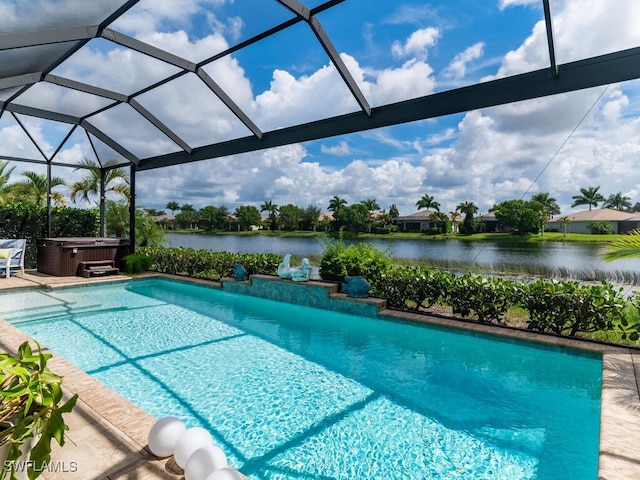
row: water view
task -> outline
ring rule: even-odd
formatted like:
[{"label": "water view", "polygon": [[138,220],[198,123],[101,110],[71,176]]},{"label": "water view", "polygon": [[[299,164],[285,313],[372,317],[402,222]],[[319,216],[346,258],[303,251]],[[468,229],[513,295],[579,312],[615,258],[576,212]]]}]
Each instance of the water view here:
[{"label": "water view", "polygon": [[[640,259],[628,259],[606,262],[601,261],[602,244],[549,242],[522,243],[496,242],[468,242],[457,240],[440,241],[396,239],[372,239],[366,241],[382,249],[389,249],[393,258],[404,259],[433,259],[490,265],[511,264],[550,267],[572,271],[584,271],[595,270],[611,272],[622,271],[635,272],[640,271]],[[214,235],[184,234],[168,233],[169,246],[243,253],[274,253],[282,255],[289,253],[298,256],[308,256],[321,255],[322,245],[318,238],[298,237]]]}]

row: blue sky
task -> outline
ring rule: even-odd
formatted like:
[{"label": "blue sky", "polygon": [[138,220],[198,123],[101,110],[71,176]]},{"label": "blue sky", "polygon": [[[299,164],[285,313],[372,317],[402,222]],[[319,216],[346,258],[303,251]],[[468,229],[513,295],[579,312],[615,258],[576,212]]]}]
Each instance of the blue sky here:
[{"label": "blue sky", "polygon": [[[137,177],[137,204],[162,210],[170,200],[201,207],[225,205],[232,210],[238,205],[263,203],[317,205],[324,211],[335,194],[351,203],[374,197],[384,210],[394,203],[403,215],[416,211],[415,202],[425,194],[433,195],[447,213],[464,201],[474,201],[484,213],[497,202],[547,191],[557,199],[564,213],[572,213],[571,199],[582,187],[599,186],[605,196],[619,192],[640,202],[640,177],[637,166],[640,150],[640,82],[634,81],[579,92],[252,153],[139,173]],[[544,67],[549,62],[540,0],[486,0],[416,1],[348,0],[317,16],[370,104],[376,106]],[[358,110],[356,103],[307,25],[301,22],[293,28],[208,65],[204,68],[263,131]],[[275,0],[143,0],[112,25],[114,29],[196,62],[209,57],[293,16]],[[552,5],[559,63],[640,45],[640,3],[635,0],[553,0]],[[194,76],[187,76],[139,97],[139,102],[193,146],[240,137],[249,133]],[[149,82],[169,76],[175,68],[102,40],[93,40],[53,73],[123,93],[132,93]],[[147,127],[129,106],[123,105],[89,119],[140,157],[175,151],[179,148],[155,129]],[[52,108],[76,115],[100,107],[105,101],[50,85],[35,85],[18,103],[44,103]],[[12,154],[36,159],[39,154],[8,114],[0,118],[0,144]],[[21,117],[48,156],[69,129],[43,120]],[[71,163],[94,156],[86,137],[77,130],[55,159]],[[51,5],[44,0],[30,1],[32,26],[57,20],[43,15]],[[0,0],[0,12],[10,25],[26,22],[24,12],[19,16],[14,1]],[[84,9],[82,0],[59,0],[57,9]],[[80,173],[57,166],[53,173],[72,182]],[[14,179],[25,169],[39,171],[36,164],[17,164]],[[106,158],[118,155],[98,143],[97,148]],[[322,2],[307,2],[311,8]]]}]

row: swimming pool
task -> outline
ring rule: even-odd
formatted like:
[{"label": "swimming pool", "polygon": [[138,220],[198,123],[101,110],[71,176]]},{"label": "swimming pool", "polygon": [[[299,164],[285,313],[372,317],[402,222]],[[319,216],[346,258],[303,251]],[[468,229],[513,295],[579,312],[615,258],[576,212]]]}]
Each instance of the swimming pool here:
[{"label": "swimming pool", "polygon": [[248,297],[185,283],[162,280],[144,280],[118,284],[49,291],[14,292],[8,301],[0,302],[0,315],[156,417],[175,415],[209,430],[235,467],[254,479],[314,478],[475,478],[509,479],[520,478],[596,478],[600,413],[601,357],[415,325],[352,316]]}]

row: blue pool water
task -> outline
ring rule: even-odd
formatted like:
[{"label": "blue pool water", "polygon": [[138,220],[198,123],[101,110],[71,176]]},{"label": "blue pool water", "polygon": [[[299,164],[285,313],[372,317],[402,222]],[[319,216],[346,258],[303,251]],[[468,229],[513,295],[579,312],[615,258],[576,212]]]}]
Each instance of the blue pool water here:
[{"label": "blue pool water", "polygon": [[15,292],[0,303],[0,316],[158,418],[170,415],[181,417],[188,425],[206,427],[234,466],[253,479],[592,479],[597,476],[602,361],[600,357],[429,327],[347,315],[248,297],[185,283],[156,279],[71,289]]}]

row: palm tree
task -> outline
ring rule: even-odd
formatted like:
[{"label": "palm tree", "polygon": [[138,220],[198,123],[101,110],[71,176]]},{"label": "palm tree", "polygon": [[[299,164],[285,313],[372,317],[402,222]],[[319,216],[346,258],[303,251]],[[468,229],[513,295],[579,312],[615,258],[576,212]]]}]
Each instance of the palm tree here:
[{"label": "palm tree", "polygon": [[15,166],[8,168],[9,164],[9,161],[0,161],[0,205],[8,203],[11,203],[11,196],[10,194],[12,186],[8,183],[11,173],[15,170]]},{"label": "palm tree", "polygon": [[[22,172],[21,174],[28,179],[11,185],[12,193],[14,193],[18,202],[44,207],[47,205],[47,175],[43,174],[39,174],[31,171]],[[56,206],[64,205],[66,202],[64,195],[59,192],[51,192],[51,199]],[[51,177],[49,185],[51,189],[57,186],[66,186],[65,180],[59,177]]]},{"label": "palm tree", "polygon": [[175,215],[175,211],[181,210],[180,209],[180,207],[178,203],[174,201],[170,201],[172,202],[168,202],[165,208],[169,210],[170,210],[172,215]]},{"label": "palm tree", "polygon": [[369,213],[368,224],[368,232],[371,233],[372,223],[372,216],[373,212],[380,210],[380,206],[375,199],[367,199],[360,202],[366,207],[366,208]]},{"label": "palm tree", "polygon": [[543,237],[545,230],[545,225],[553,216],[561,213],[560,209],[555,198],[549,196],[550,193],[542,192],[536,194],[532,197],[531,201],[539,205],[540,211],[540,219],[541,233]]},{"label": "palm tree", "polygon": [[332,212],[334,228],[336,229],[339,224],[339,214],[342,208],[347,205],[347,201],[335,195],[329,202],[328,210]]},{"label": "palm tree", "polygon": [[265,201],[260,208],[261,213],[265,211],[268,211],[270,229],[275,230],[277,226],[276,223],[277,218],[276,217],[278,210],[278,206],[271,201]]},{"label": "palm tree", "polygon": [[347,201],[337,196],[334,196],[330,201],[329,203],[328,210],[333,212],[334,216],[336,220],[339,213],[339,212],[343,207],[347,205]]},{"label": "palm tree", "polygon": [[621,192],[610,195],[606,200],[603,206],[605,208],[611,208],[617,210],[622,210],[631,208],[632,204],[630,203],[631,198],[627,196],[623,196]]},{"label": "palm tree", "polygon": [[[95,196],[100,196],[101,192],[101,172],[100,165],[96,162],[89,159],[83,158],[76,170],[84,167],[88,167],[88,173],[85,177],[78,181],[74,182],[70,188],[70,198],[75,204],[79,200],[83,200],[90,203],[90,197]],[[102,166],[105,172],[104,181],[104,188],[105,193],[111,191],[120,195],[128,201],[130,197],[130,191],[128,175],[122,168],[109,168],[114,167],[120,163],[118,160],[112,159],[105,162]],[[98,204],[101,202],[97,201],[94,203]]]},{"label": "palm tree", "polygon": [[433,196],[428,196],[430,195],[425,194],[416,204],[419,210],[423,208],[428,209],[434,209],[435,211],[439,211],[440,203],[435,201]]},{"label": "palm tree", "polygon": [[567,228],[570,223],[571,223],[571,219],[567,216],[564,216],[557,220],[562,225],[563,233],[563,237],[566,237],[567,233]]},{"label": "palm tree", "polygon": [[468,201],[464,202],[461,202],[455,209],[465,215],[463,223],[462,233],[466,233],[470,234],[474,232],[474,227],[473,222],[474,218],[473,216],[478,212],[478,208],[473,202]]},{"label": "palm tree", "polygon": [[581,194],[572,197],[574,201],[571,207],[574,207],[582,205],[588,205],[590,211],[593,207],[597,207],[598,203],[602,202],[606,199],[598,192],[600,186],[596,187],[588,187],[587,189],[583,188],[580,189]]},{"label": "palm tree", "polygon": [[457,220],[460,215],[460,213],[456,211],[452,211],[448,213],[450,217],[452,222],[452,227],[453,233],[455,236],[457,229]]}]

